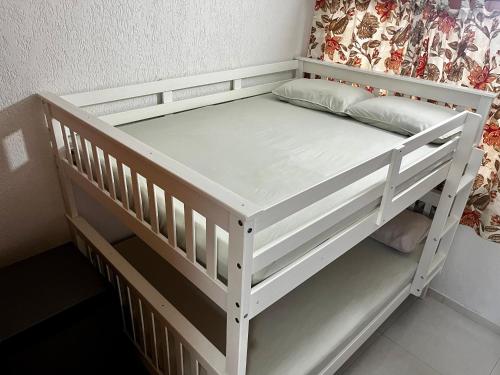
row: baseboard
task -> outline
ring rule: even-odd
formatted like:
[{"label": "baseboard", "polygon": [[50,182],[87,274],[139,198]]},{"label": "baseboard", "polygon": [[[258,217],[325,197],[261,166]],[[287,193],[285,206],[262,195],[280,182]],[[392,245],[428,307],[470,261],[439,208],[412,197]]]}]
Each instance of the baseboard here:
[{"label": "baseboard", "polygon": [[475,322],[491,330],[500,335],[500,326],[496,324],[485,318],[478,313],[462,305],[462,304],[432,288],[429,288],[428,292],[428,296],[432,297],[453,309],[454,310],[466,316]]}]

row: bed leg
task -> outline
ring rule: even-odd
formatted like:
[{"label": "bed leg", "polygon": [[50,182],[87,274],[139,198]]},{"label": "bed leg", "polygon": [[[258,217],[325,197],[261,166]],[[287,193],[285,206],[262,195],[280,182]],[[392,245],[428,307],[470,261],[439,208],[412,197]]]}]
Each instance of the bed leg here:
[{"label": "bed leg", "polygon": [[[68,217],[73,218],[78,216],[78,212],[73,190],[73,187],[69,178],[65,175],[62,167],[61,166],[61,161],[59,151],[60,148],[64,147],[61,139],[62,135],[61,124],[54,120],[50,106],[47,102],[42,102],[43,110],[46,124],[49,134],[50,142],[57,171],[58,178],[66,214]],[[72,241],[81,251],[85,252],[83,242],[78,237],[70,221],[68,219],[68,225]],[[59,137],[55,133],[60,129]]]},{"label": "bed leg", "polygon": [[421,294],[418,298],[423,299],[425,299],[427,296],[428,291],[430,286],[430,284],[428,284],[428,285],[424,287]]},{"label": "bed leg", "polygon": [[243,375],[246,371],[247,352],[249,321],[250,294],[251,290],[252,267],[254,234],[252,221],[246,221],[232,215],[230,221],[229,236],[228,275],[227,319],[226,356],[226,372],[230,375]]}]

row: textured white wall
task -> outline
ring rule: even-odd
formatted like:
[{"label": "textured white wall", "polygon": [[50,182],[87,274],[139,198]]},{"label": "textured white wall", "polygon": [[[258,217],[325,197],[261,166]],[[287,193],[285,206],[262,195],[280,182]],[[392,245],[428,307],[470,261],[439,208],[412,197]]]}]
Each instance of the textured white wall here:
[{"label": "textured white wall", "polygon": [[285,60],[305,51],[314,0],[205,0],[172,0],[168,1],[138,0],[107,1],[91,0],[0,0],[0,267],[68,240],[58,185],[38,102],[33,94],[41,90],[49,90],[60,94],[109,87],[269,62]]}]

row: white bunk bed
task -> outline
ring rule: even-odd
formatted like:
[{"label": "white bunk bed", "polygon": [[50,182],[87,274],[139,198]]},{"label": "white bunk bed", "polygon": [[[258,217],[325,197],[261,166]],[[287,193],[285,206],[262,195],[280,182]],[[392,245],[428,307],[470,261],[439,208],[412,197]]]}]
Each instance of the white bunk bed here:
[{"label": "white bunk bed", "polygon": [[[385,75],[299,57],[292,61],[63,96],[40,93],[50,134],[72,236],[100,271],[116,288],[121,300],[124,325],[152,373],[187,374],[246,374],[315,373],[332,374],[410,293],[419,296],[443,265],[483,153],[473,146],[480,137],[483,117],[487,114],[495,94],[421,80]],[[301,77],[307,73],[457,105],[456,116],[408,139],[352,120],[279,102],[267,93],[284,82],[271,80],[276,76]],[[430,232],[422,249],[407,257],[365,237],[420,198],[437,206]],[[113,246],[78,213],[71,183],[78,184],[138,236]],[[79,108],[161,94],[161,104],[97,116]],[[174,101],[176,91],[222,82],[230,82],[230,91]],[[186,307],[186,303],[196,306],[220,323],[208,327]],[[455,129],[463,131],[442,145],[431,144],[435,139]],[[369,144],[356,142],[356,132],[373,141]],[[353,153],[347,157],[341,152],[346,143]],[[261,79],[266,77],[267,83],[246,86]],[[444,181],[442,192],[432,190]],[[288,137],[280,144],[277,140],[280,134]],[[462,108],[474,109],[479,115],[468,112]]]}]

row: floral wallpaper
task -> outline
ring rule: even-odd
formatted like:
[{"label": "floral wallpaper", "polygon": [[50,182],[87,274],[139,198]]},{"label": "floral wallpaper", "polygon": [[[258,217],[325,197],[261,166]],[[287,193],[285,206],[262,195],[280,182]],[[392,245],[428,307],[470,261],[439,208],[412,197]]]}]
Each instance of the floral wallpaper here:
[{"label": "floral wallpaper", "polygon": [[[447,0],[316,0],[309,47],[310,57],[393,74],[397,74],[450,83],[500,93],[500,12],[487,10],[482,0],[475,0],[472,8],[467,0],[463,0],[460,9],[450,9]],[[485,125],[481,147],[485,152],[485,156],[460,223],[473,227],[482,237],[500,243],[500,197],[498,193],[500,182],[498,176],[500,168],[500,100],[496,99]]]}]

